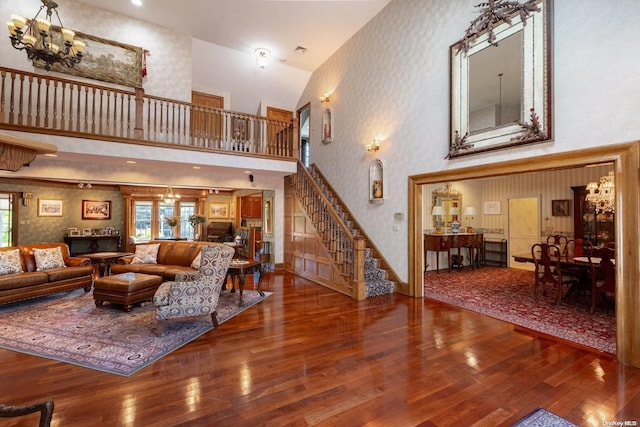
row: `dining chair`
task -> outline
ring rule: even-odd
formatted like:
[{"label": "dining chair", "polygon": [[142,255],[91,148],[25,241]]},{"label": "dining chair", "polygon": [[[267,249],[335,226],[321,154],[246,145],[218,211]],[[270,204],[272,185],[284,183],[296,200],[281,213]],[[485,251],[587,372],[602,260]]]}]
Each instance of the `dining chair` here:
[{"label": "dining chair", "polygon": [[39,427],[49,427],[51,422],[54,408],[54,403],[52,399],[27,405],[20,405],[16,406],[1,404],[0,402],[0,418],[18,417],[40,412]]},{"label": "dining chair", "polygon": [[592,248],[593,248],[593,245],[591,241],[584,239],[575,239],[573,244],[574,248],[574,256],[587,256]]},{"label": "dining chair", "polygon": [[562,235],[549,235],[547,238],[546,243],[551,245],[555,245],[559,247],[560,251],[564,253],[564,251],[567,245],[569,239],[566,236]]},{"label": "dining chair", "polygon": [[566,286],[568,290],[572,286],[577,285],[579,281],[577,277],[571,274],[564,272],[561,266],[562,258],[562,254],[558,246],[545,243],[536,243],[531,248],[532,257],[534,261],[535,269],[535,281],[534,296],[537,301],[539,298],[539,290],[542,289],[542,294],[546,296],[547,288],[550,286],[555,289],[557,304],[560,304],[563,296],[563,286]]},{"label": "dining chair", "polygon": [[590,251],[588,256],[591,276],[591,294],[592,298],[591,307],[591,313],[594,315],[598,297],[606,298],[606,294],[615,294],[616,287],[615,280],[615,250],[606,246],[601,248],[595,248]]}]

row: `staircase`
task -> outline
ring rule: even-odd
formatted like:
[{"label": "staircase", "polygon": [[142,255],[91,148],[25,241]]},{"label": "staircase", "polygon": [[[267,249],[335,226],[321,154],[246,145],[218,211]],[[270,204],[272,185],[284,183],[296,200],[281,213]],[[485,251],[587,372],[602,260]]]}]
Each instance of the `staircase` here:
[{"label": "staircase", "polygon": [[[338,215],[339,219],[350,232],[351,237],[364,239],[365,243],[364,256],[364,269],[363,276],[365,284],[365,298],[367,298],[394,293],[395,289],[395,282],[389,279],[389,274],[387,269],[381,265],[387,263],[377,255],[377,251],[347,208],[337,194],[328,183],[316,166],[312,165],[307,171],[317,186],[333,209]],[[322,224],[315,225],[317,229]],[[300,201],[305,206],[303,199]],[[305,166],[299,165],[300,169]]]}]

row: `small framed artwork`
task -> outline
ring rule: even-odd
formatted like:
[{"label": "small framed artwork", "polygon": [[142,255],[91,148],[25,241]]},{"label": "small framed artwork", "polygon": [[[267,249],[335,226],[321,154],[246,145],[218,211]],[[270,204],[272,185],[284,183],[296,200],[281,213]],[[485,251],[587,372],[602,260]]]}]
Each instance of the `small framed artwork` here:
[{"label": "small framed artwork", "polygon": [[38,216],[45,217],[54,217],[63,216],[63,200],[42,199],[38,199]]},{"label": "small framed artwork", "polygon": [[83,228],[82,233],[83,236],[91,236],[92,234],[92,229],[90,228]]},{"label": "small framed artwork", "polygon": [[570,205],[569,200],[552,200],[552,216],[570,216]]},{"label": "small framed artwork", "polygon": [[82,220],[106,220],[111,218],[111,201],[104,201],[82,200]]},{"label": "small framed artwork", "polygon": [[208,217],[210,218],[229,218],[229,204],[227,203],[209,202]]},{"label": "small framed artwork", "polygon": [[324,144],[328,144],[332,142],[334,137],[333,132],[333,114],[331,109],[327,108],[324,112],[322,118],[322,141]]},{"label": "small framed artwork", "polygon": [[74,228],[73,229],[69,229],[68,235],[72,237],[76,236],[80,236],[80,231],[78,229]]},{"label": "small framed artwork", "polygon": [[115,228],[112,226],[108,226],[110,227],[105,227],[105,235],[114,235]]},{"label": "small framed artwork", "polygon": [[501,202],[499,201],[488,201],[483,203],[483,214],[490,215],[500,215],[501,213]]}]

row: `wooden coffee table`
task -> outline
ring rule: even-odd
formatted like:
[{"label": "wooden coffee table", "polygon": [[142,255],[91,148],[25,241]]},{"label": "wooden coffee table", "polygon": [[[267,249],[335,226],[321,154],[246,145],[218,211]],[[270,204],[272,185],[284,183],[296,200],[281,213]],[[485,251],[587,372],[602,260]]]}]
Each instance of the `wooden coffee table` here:
[{"label": "wooden coffee table", "polygon": [[93,294],[96,306],[101,307],[105,301],[111,303],[122,304],[125,312],[130,312],[135,303],[152,300],[153,296],[163,280],[161,276],[152,275],[137,273],[123,273],[115,275],[97,278],[94,282],[94,289]]},{"label": "wooden coffee table", "polygon": [[93,264],[97,264],[99,268],[99,276],[102,277],[110,274],[110,266],[120,258],[126,256],[133,255],[133,253],[127,252],[98,252],[94,253],[89,253],[80,255],[85,258],[89,258]]}]

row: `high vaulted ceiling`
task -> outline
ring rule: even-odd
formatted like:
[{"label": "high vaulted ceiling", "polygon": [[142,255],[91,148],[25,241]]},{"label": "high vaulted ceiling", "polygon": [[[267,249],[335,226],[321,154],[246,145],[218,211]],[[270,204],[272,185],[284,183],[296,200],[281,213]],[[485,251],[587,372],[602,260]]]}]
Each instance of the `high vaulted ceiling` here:
[{"label": "high vaulted ceiling", "polygon": [[[142,6],[136,6],[129,0],[79,0],[80,2],[170,28],[188,34],[197,39],[244,52],[253,53],[258,47],[271,50],[271,59],[304,70],[313,71],[353,35],[385,7],[391,0],[179,0],[142,0]],[[304,52],[296,47],[307,48]]]}]

